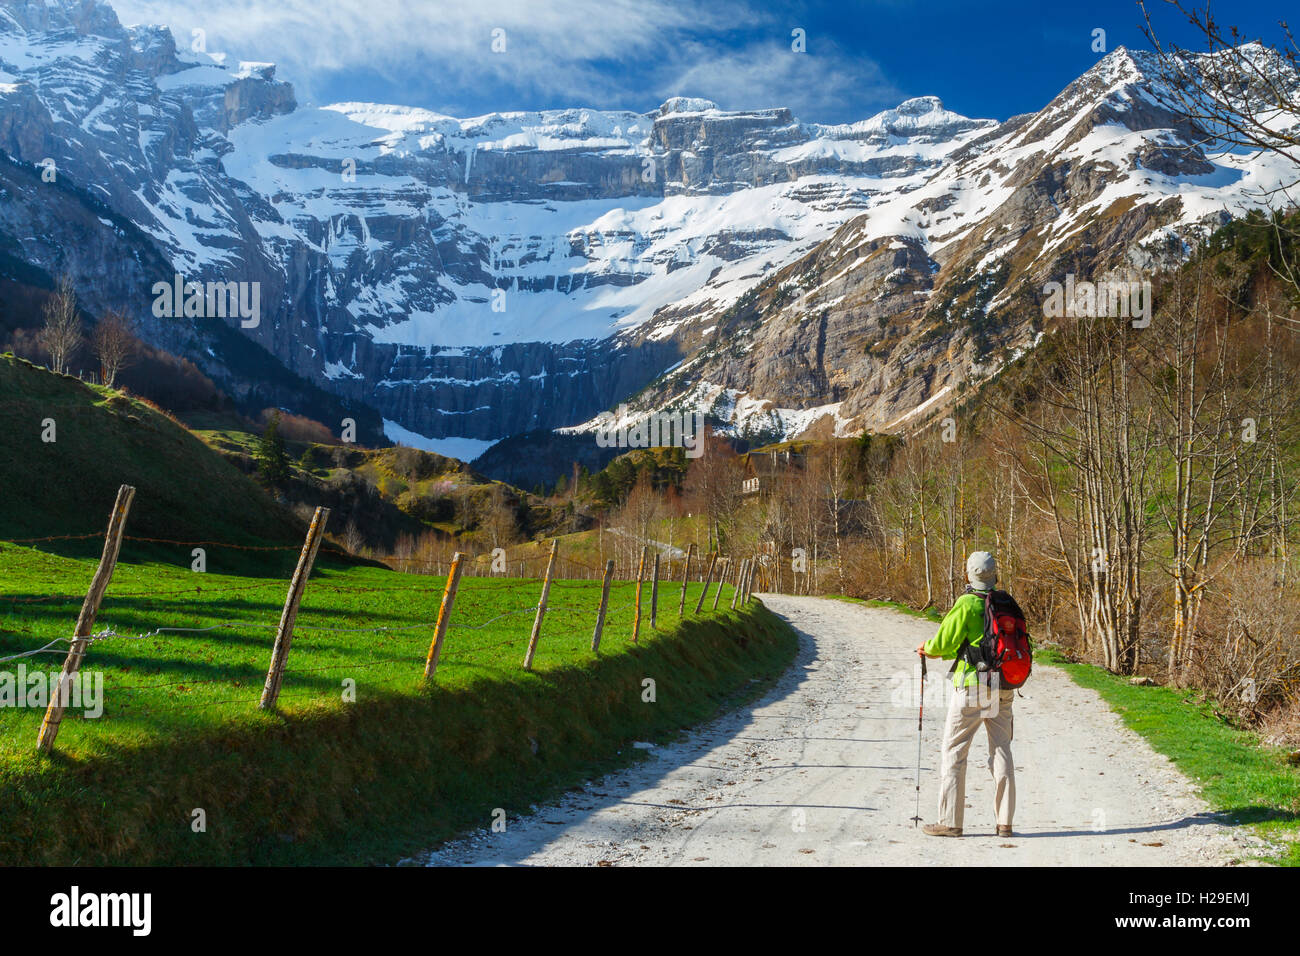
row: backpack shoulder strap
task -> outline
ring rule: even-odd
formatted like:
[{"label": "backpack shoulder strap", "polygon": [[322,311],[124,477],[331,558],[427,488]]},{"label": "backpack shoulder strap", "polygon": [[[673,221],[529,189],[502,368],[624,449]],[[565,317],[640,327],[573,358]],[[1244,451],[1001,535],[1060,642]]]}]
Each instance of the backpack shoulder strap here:
[{"label": "backpack shoulder strap", "polygon": [[[970,638],[966,636],[958,649],[951,667],[948,673],[949,677],[953,676],[959,663],[963,661],[974,670],[979,671],[979,665],[971,659],[976,647],[971,642]],[[982,634],[987,635],[990,610],[988,591],[982,596],[968,584],[962,596],[972,595],[983,601],[985,626]]]},{"label": "backpack shoulder strap", "polygon": [[968,653],[971,647],[969,639],[965,639],[957,651],[948,673],[949,678],[953,676],[957,670],[958,664],[964,661],[969,664],[968,657]]}]

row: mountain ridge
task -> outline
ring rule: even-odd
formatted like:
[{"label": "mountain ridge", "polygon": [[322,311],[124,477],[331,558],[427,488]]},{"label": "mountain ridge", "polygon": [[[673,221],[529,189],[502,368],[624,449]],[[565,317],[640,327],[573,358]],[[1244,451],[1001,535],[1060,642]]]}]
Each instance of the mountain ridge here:
[{"label": "mountain ridge", "polygon": [[[0,146],[28,164],[48,159],[150,235],[156,250],[189,279],[259,282],[265,314],[246,334],[296,375],[382,417],[389,438],[470,455],[501,439],[545,429],[590,427],[598,413],[627,401],[644,410],[692,403],[737,437],[790,438],[811,427],[838,433],[897,427],[1035,343],[1044,331],[1035,290],[1064,270],[1147,269],[1178,258],[1190,243],[1282,173],[1214,148],[1173,109],[1150,54],[1118,47],[1037,112],[999,121],[964,118],[925,95],[851,124],[801,123],[784,107],[725,111],[709,100],[675,96],[647,113],[576,108],[454,117],[413,107],[355,103],[303,108],[270,63],[239,63],[178,49],[165,27],[122,27],[104,0],[5,3],[0,32]],[[193,341],[145,315],[145,337],[170,341],[224,387],[240,390],[240,373],[210,341]],[[51,272],[73,271],[93,311],[101,310],[89,266],[10,234],[14,253]]]}]

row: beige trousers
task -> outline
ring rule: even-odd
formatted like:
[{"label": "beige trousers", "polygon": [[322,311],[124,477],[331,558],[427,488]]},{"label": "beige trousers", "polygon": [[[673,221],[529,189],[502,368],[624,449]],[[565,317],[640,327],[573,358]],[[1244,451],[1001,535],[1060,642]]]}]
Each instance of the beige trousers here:
[{"label": "beige trousers", "polygon": [[998,825],[1011,826],[1015,808],[1014,764],[1011,749],[1013,733],[1013,690],[993,690],[979,685],[953,690],[945,725],[939,798],[939,823],[961,829],[965,807],[965,781],[968,751],[979,727],[983,725],[988,736],[989,750],[988,768],[995,782],[995,810]]}]

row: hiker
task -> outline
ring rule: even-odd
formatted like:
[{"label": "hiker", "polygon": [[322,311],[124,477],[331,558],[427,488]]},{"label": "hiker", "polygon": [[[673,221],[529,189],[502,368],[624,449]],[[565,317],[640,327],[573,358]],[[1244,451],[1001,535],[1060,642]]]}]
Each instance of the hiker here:
[{"label": "hiker", "polygon": [[965,804],[965,780],[968,750],[978,729],[982,723],[989,739],[989,768],[995,782],[996,834],[1003,837],[1011,837],[1015,800],[1014,766],[1012,752],[1014,689],[1003,689],[996,672],[977,672],[963,653],[966,642],[977,648],[985,636],[985,603],[997,582],[996,562],[990,553],[978,550],[969,556],[966,567],[969,586],[942,621],[936,635],[916,649],[918,654],[931,658],[956,659],[953,682],[954,688],[946,720],[943,741],[938,823],[924,825],[923,832],[931,836],[961,837]]}]

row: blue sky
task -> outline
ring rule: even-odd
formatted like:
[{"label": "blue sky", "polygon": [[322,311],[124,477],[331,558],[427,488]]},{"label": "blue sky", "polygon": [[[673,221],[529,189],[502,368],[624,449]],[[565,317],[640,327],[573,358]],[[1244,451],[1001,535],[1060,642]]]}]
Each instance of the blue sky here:
[{"label": "blue sky", "polygon": [[[294,82],[300,102],[372,101],[417,106],[464,117],[499,110],[578,106],[647,111],[670,95],[701,96],[730,109],[788,105],[805,122],[852,122],[916,95],[938,95],[948,108],[969,116],[1000,119],[1039,108],[1104,54],[1093,51],[1095,30],[1104,30],[1106,51],[1121,45],[1145,48],[1141,11],[1133,0],[1099,0],[1089,3],[910,3],[893,0],[827,0],[774,4],[727,0],[559,0],[110,0],[125,23],[166,23],[188,47],[195,29],[205,30],[207,50],[228,53],[232,60],[268,60],[280,63],[280,77]],[[1247,37],[1280,43],[1281,5],[1239,0],[1219,13],[1224,23],[1240,26]],[[1162,0],[1148,3],[1161,40],[1198,45],[1179,12]],[[804,30],[806,53],[792,51],[794,29]],[[504,40],[504,52],[493,52],[493,30]]]}]

